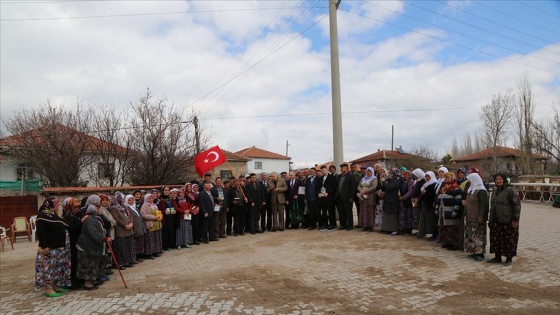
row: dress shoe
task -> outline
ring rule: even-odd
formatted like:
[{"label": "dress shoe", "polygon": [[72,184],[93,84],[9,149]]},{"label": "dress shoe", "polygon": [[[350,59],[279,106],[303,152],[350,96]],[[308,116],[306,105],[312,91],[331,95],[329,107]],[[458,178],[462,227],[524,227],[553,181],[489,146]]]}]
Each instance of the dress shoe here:
[{"label": "dress shoe", "polygon": [[227,238],[227,236],[225,235],[220,235],[219,238]]},{"label": "dress shoe", "polygon": [[273,232],[276,232],[276,229],[272,229],[269,231]]},{"label": "dress shoe", "polygon": [[257,230],[256,233],[265,233],[261,230]]},{"label": "dress shoe", "polygon": [[280,228],[279,231],[284,231],[284,228]]},{"label": "dress shoe", "polygon": [[250,233],[254,235],[255,233],[256,235],[256,231],[251,231]]},{"label": "dress shoe", "polygon": [[342,226],[341,226],[337,229],[340,230],[344,230],[347,228]]},{"label": "dress shoe", "polygon": [[209,241],[206,240],[202,242],[205,244],[209,244]]},{"label": "dress shoe", "polygon": [[349,231],[353,230],[353,227],[347,227],[346,230]]},{"label": "dress shoe", "polygon": [[214,242],[215,241],[219,241],[219,239],[217,238],[213,238],[208,241]]},{"label": "dress shoe", "polygon": [[313,230],[317,227],[314,226],[312,226],[307,229],[309,230]]},{"label": "dress shoe", "polygon": [[200,245],[200,242],[196,241],[197,242],[193,242],[193,245]]},{"label": "dress shoe", "polygon": [[150,260],[154,260],[156,258],[154,256],[150,255],[151,256],[146,256],[145,258]]}]

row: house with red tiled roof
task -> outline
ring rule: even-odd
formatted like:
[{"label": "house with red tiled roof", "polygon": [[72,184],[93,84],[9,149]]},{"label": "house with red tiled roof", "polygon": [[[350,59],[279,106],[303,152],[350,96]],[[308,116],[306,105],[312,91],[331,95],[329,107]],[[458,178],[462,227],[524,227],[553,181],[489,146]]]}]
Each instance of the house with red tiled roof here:
[{"label": "house with red tiled roof", "polygon": [[[524,151],[508,147],[497,147],[493,148],[488,148],[471,154],[455,157],[452,162],[458,167],[464,167],[467,169],[474,167],[478,168],[483,178],[490,176],[495,173],[500,172],[516,176],[521,175],[521,168],[519,164],[521,159],[524,155]],[[548,159],[545,155],[534,153],[530,154],[535,167],[536,174],[545,174],[547,169],[547,163]]]},{"label": "house with red tiled roof", "polygon": [[431,162],[426,159],[412,154],[407,153],[400,147],[394,150],[381,150],[379,149],[375,152],[350,161],[350,163],[354,163],[360,165],[360,167],[374,167],[374,165],[378,163],[382,165],[383,168],[389,169],[394,167],[396,168],[404,166],[410,168],[423,167],[423,164]]},{"label": "house with red tiled roof", "polygon": [[221,165],[212,169],[209,173],[212,174],[212,178],[220,177],[223,179],[230,179],[237,176],[247,174],[247,165],[251,160],[251,159],[229,151],[222,149],[221,150],[226,158],[227,163]]},{"label": "house with red tiled roof", "polygon": [[[27,142],[32,141],[36,143],[42,143],[49,134],[50,129],[44,128],[38,128],[26,132],[22,134],[13,135],[0,139],[0,181],[5,182],[19,182],[24,181],[23,186],[25,186],[25,181],[32,181],[41,179],[33,168],[22,161],[17,160],[13,155],[13,151],[21,147]],[[84,153],[94,156],[100,152],[110,152],[116,156],[126,153],[128,149],[116,144],[105,141],[99,138],[76,131],[76,130],[61,124],[57,124],[49,128],[57,130],[55,134],[78,134],[82,142],[86,144]],[[79,178],[81,182],[81,186],[102,186],[107,185],[105,176],[109,167],[114,168],[119,158],[110,160],[114,163],[104,163],[98,159],[93,159],[93,162],[86,166],[87,169],[81,170]],[[0,193],[5,195],[10,194],[3,191]],[[59,162],[64,164],[64,161]]]},{"label": "house with red tiled roof", "polygon": [[252,146],[247,148],[240,150],[235,153],[243,157],[251,159],[251,160],[247,162],[247,173],[254,173],[258,174],[264,172],[269,173],[274,171],[279,173],[284,171],[288,173],[291,157],[286,156],[259,148]]}]

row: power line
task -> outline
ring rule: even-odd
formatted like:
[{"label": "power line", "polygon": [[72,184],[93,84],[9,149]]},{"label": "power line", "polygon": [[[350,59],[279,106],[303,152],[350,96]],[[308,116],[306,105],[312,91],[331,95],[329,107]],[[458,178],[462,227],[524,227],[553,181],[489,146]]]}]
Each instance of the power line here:
[{"label": "power line", "polygon": [[560,75],[560,72],[535,66],[534,66],[499,56],[480,50],[474,48],[459,44],[453,42],[445,39],[440,38],[408,28],[392,23],[375,18],[359,13],[353,12],[339,7],[339,10],[343,11],[359,16],[377,21],[381,23],[389,25],[421,35],[440,41],[448,43],[456,46],[474,51],[483,54],[497,58],[514,63],[528,67],[548,72],[555,74]]},{"label": "power line", "polygon": [[[469,15],[476,17],[480,19],[508,29],[521,34],[546,42],[550,44],[555,44],[557,43],[542,38],[513,28],[490,19],[485,18],[479,15],[471,13],[458,7],[456,7],[442,1],[436,1],[442,4]],[[559,54],[559,53],[555,51],[551,51]]]},{"label": "power line", "polygon": [[[446,18],[457,22],[491,34],[525,45],[540,49],[547,50],[547,49],[540,46],[528,43],[490,30],[488,28],[484,28],[467,22],[462,21],[456,18],[445,15],[412,3],[408,3],[411,5],[420,9]],[[458,34],[472,38],[486,43],[492,45],[509,50],[514,52],[521,53],[521,52],[496,44],[468,35],[459,32],[447,29]],[[531,57],[547,61],[551,61],[546,59],[534,56]],[[555,51],[550,51],[556,54],[560,54],[560,53]],[[428,21],[424,23],[429,23]],[[440,27],[446,29],[448,28]]]},{"label": "power line", "polygon": [[[205,13],[228,12],[256,11],[277,10],[281,8],[245,8],[243,9],[226,9],[208,10],[186,11],[163,12],[145,13],[115,14],[113,15],[97,15],[85,16],[63,17],[55,17],[33,18],[26,18],[4,19],[0,19],[0,22],[9,22],[32,21],[40,21],[61,20],[84,19],[108,18],[123,17],[153,16],[162,15],[190,14]],[[323,7],[310,7],[313,8],[325,8]]]},{"label": "power line", "polygon": [[473,2],[488,9],[498,13],[500,14],[511,18],[525,23],[544,30],[558,34],[560,34],[560,32],[557,30],[552,29],[541,26],[525,20],[515,16],[506,13],[502,11],[496,9],[485,4],[481,1],[476,1],[472,0],[472,2]]},{"label": "power line", "polygon": [[516,1],[519,3],[533,9],[541,12],[545,14],[547,14],[556,18],[559,18],[560,20],[560,16],[554,14],[548,11],[543,10],[537,7],[532,6],[525,2],[521,1]]}]

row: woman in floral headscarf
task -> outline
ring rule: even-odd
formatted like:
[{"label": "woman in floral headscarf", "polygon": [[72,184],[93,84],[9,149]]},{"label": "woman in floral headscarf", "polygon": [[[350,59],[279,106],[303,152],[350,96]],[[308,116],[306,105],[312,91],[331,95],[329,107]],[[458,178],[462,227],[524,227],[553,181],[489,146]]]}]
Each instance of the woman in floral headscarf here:
[{"label": "woman in floral headscarf", "polygon": [[131,212],[124,204],[124,196],[121,192],[116,192],[113,197],[111,203],[110,212],[117,223],[115,230],[115,239],[113,242],[113,248],[117,262],[119,263],[120,269],[124,269],[128,267],[132,267],[136,260],[133,235],[134,235],[133,224],[134,219]]},{"label": "woman in floral headscarf", "polygon": [[461,204],[462,198],[462,194],[461,189],[457,183],[455,174],[451,172],[448,172],[443,175],[443,181],[438,192],[438,195],[436,203],[436,210],[439,214],[439,231],[441,246],[450,250],[456,250],[459,248],[460,236],[460,230],[462,218]]},{"label": "woman in floral headscarf", "polygon": [[77,264],[77,252],[76,245],[81,232],[82,224],[82,217],[80,211],[80,201],[77,199],[69,197],[64,200],[63,205],[63,214],[62,218],[67,225],[67,229],[69,233],[70,241],[71,272],[71,289],[79,289],[82,283],[78,280],[76,276]]},{"label": "woman in floral headscarf", "polygon": [[376,199],[375,191],[377,188],[378,180],[374,174],[374,170],[371,166],[366,169],[366,175],[361,180],[358,186],[358,192],[360,200],[359,206],[361,207],[358,217],[358,225],[363,226],[363,231],[372,231],[375,217]]},{"label": "woman in floral headscarf", "polygon": [[156,204],[154,204],[154,195],[150,193],[144,196],[144,202],[140,210],[146,228],[145,241],[145,247],[144,254],[146,258],[153,259],[160,256],[163,251],[162,248],[161,222],[163,217]]},{"label": "woman in floral headscarf", "polygon": [[56,297],[60,296],[60,292],[67,292],[66,287],[71,285],[70,279],[71,267],[70,257],[68,254],[68,249],[70,245],[70,240],[67,225],[63,220],[56,212],[58,205],[58,199],[49,196],[39,209],[36,224],[39,243],[38,251],[36,257],[36,268],[35,283],[37,289],[43,289],[46,297]]}]

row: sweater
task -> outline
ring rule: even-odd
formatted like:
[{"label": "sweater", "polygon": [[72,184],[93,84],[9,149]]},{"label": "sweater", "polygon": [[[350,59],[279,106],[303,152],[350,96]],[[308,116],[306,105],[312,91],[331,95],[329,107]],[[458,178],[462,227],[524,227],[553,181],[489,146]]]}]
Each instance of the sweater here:
[{"label": "sweater", "polygon": [[43,249],[47,248],[51,249],[54,248],[61,248],[65,247],[66,243],[66,229],[67,225],[58,215],[53,213],[42,212],[37,216],[36,225],[36,232],[39,242],[39,247]]}]

